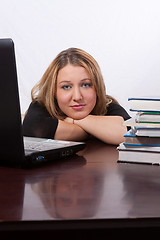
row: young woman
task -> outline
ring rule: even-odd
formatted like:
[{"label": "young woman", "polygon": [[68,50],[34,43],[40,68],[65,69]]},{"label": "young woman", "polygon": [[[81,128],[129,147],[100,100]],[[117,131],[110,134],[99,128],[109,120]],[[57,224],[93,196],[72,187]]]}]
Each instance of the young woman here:
[{"label": "young woman", "polygon": [[122,125],[123,121],[129,118],[128,114],[122,106],[120,106],[116,100],[110,96],[106,94],[105,86],[99,66],[93,57],[81,49],[74,48],[70,48],[57,55],[44,74],[41,80],[33,88],[31,92],[32,100],[23,122],[23,131],[25,136],[31,136],[64,140],[83,141],[91,135],[109,144],[113,144],[117,145],[123,141],[123,136],[127,129]]}]

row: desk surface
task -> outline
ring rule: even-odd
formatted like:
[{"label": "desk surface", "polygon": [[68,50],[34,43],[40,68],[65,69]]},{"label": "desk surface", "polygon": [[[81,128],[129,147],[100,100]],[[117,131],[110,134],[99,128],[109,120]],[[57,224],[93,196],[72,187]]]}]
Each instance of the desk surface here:
[{"label": "desk surface", "polygon": [[118,153],[116,146],[107,145],[98,141],[88,141],[86,149],[78,153],[78,156],[57,162],[35,169],[28,170],[0,167],[0,228],[10,224],[19,223],[24,224],[35,223],[43,223],[42,227],[61,228],[73,228],[75,223],[77,228],[89,228],[94,227],[99,228],[128,226],[129,227],[137,226],[140,224],[143,226],[160,226],[160,167],[149,165],[117,163]]}]

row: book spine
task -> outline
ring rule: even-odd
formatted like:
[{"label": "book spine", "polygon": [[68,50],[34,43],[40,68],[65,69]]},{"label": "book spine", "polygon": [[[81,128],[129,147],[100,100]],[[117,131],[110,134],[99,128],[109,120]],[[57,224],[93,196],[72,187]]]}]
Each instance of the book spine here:
[{"label": "book spine", "polygon": [[127,146],[142,146],[155,147],[160,147],[160,145],[147,144],[133,143],[124,143],[126,142],[122,143]]}]

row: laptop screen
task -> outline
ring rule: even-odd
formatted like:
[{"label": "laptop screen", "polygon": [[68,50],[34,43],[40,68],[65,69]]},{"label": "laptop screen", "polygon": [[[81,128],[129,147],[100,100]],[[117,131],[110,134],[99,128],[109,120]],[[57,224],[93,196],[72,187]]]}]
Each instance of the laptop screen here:
[{"label": "laptop screen", "polygon": [[12,160],[14,166],[16,162],[22,161],[24,154],[23,142],[21,126],[21,116],[20,109],[19,96],[17,78],[16,65],[14,49],[14,42],[10,39],[0,39],[0,109],[1,115],[0,119],[1,153],[0,164],[5,164],[6,166],[6,161],[12,165]]}]

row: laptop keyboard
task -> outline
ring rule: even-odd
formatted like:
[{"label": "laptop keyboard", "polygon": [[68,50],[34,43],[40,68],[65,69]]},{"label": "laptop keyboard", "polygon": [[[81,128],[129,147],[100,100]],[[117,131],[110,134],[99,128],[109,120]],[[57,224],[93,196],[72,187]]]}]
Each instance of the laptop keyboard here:
[{"label": "laptop keyboard", "polygon": [[24,146],[25,150],[29,150],[34,151],[32,150],[39,151],[43,151],[50,150],[58,148],[63,148],[65,146],[69,145],[69,142],[65,141],[52,140],[50,141],[47,140],[43,142],[29,141],[24,141]]}]

